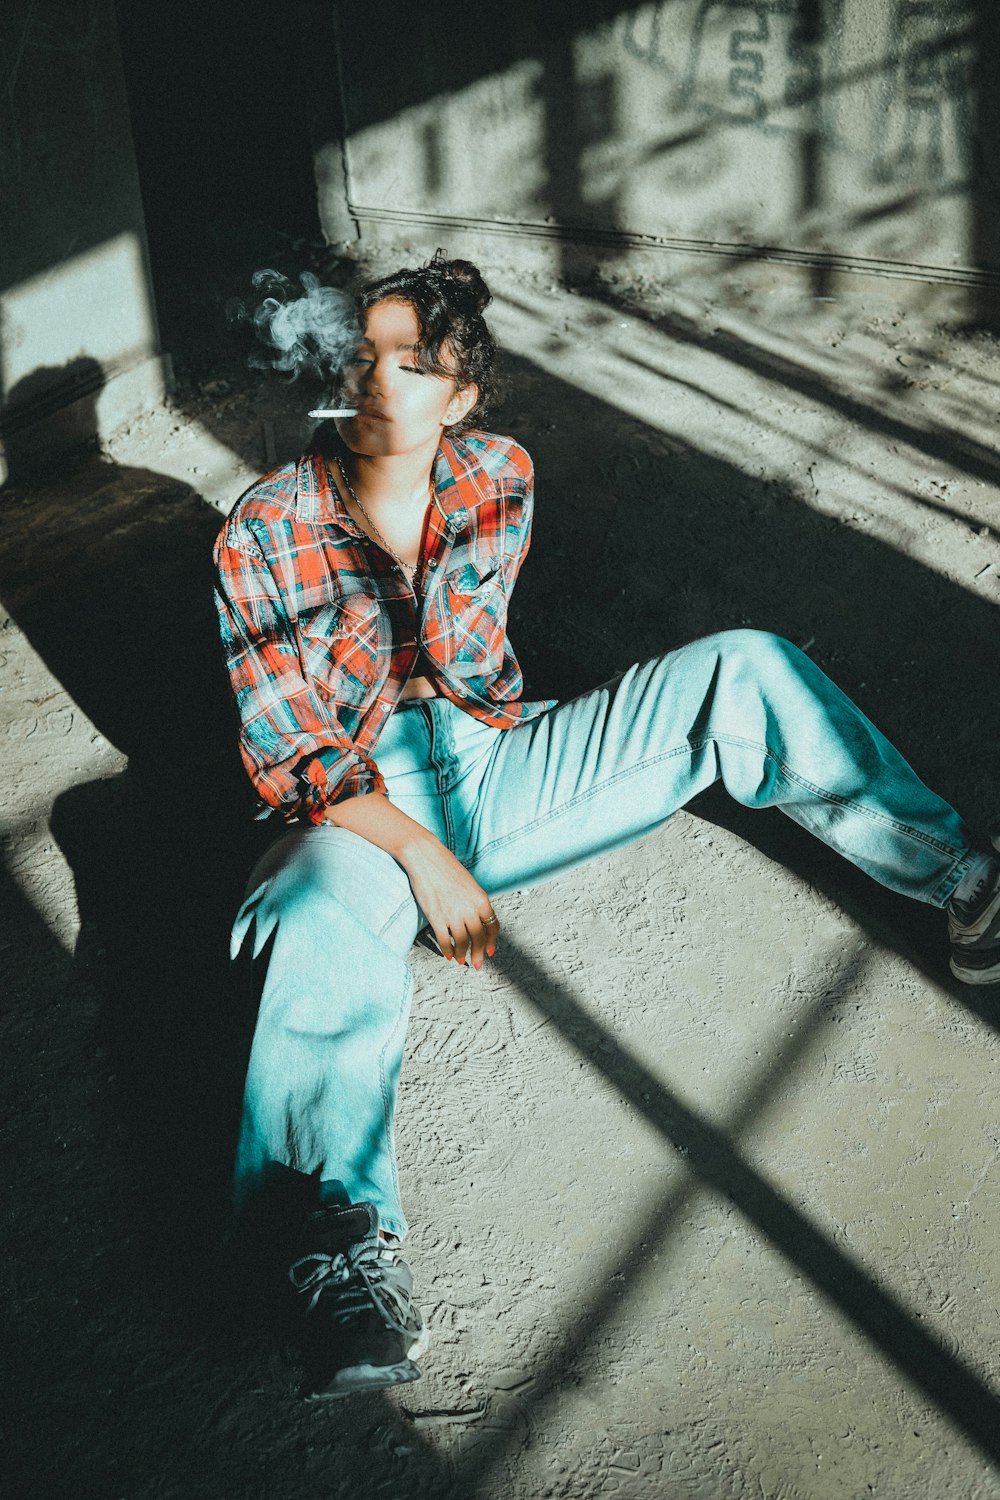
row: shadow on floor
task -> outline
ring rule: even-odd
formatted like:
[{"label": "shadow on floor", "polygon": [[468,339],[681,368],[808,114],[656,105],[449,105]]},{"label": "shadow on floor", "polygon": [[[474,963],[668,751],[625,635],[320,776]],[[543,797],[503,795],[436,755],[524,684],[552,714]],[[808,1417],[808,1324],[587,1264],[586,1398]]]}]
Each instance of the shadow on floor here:
[{"label": "shadow on floor", "polygon": [[[73,958],[63,952],[9,881],[14,961],[21,979],[8,1062],[23,1112],[8,1121],[17,1175],[18,1254],[11,1260],[19,1376],[12,1426],[14,1461],[48,1452],[53,1493],[147,1495],[264,1494],[245,1435],[263,1429],[284,1476],[301,1460],[318,1483],[362,1473],[412,1494],[446,1493],[451,1480],[438,1457],[415,1441],[405,1459],[381,1440],[400,1420],[383,1401],[323,1416],[323,1441],[314,1449],[317,1417],[294,1400],[294,1377],[278,1355],[224,1324],[211,1257],[221,1223],[250,1016],[225,962],[228,925],[259,840],[238,766],[210,602],[209,550],[220,519],[196,492],[157,473],[92,458],[39,484],[9,486],[0,554],[0,597],[31,645],[89,720],[130,762],[125,773],[62,793],[51,828],[75,875],[82,933]],[[516,431],[534,452],[539,480],[535,546],[516,595],[511,628],[533,693],[567,697],[639,659],[711,629],[747,623],[815,643],[812,653],[899,743],[933,786],[985,816],[999,788],[983,747],[1000,739],[991,654],[968,650],[968,643],[993,639],[995,609],[899,552],[806,508],[794,493],[678,443],[515,359],[516,392],[498,426]],[[945,955],[939,917],[882,892],[776,815],[748,815],[713,791],[694,810],[733,829],[847,907],[862,930],[942,982]],[[706,1181],[733,1192],[724,1142],[710,1141],[666,1101],[658,1121],[671,1140],[686,1130],[704,1150]],[[851,1291],[856,1321],[881,1319],[903,1365],[914,1353],[911,1330],[863,1286]],[[992,1400],[938,1360],[934,1368],[969,1400],[966,1428],[981,1443]],[[626,1064],[613,1038],[588,1038],[588,1056],[626,1086]],[[841,1272],[818,1242],[806,1247],[809,1272],[826,1291]],[[746,1190],[775,1235],[802,1236],[781,1205],[764,1202]]]}]

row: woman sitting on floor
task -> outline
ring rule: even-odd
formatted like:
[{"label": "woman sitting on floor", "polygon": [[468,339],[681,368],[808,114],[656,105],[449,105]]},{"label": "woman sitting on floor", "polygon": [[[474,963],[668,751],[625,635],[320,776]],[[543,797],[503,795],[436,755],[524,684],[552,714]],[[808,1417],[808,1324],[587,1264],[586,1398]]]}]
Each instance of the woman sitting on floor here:
[{"label": "woman sitting on floor", "polygon": [[416,1378],[427,1339],[399,1245],[405,1234],[392,1126],[413,981],[406,958],[418,932],[428,926],[444,958],[479,969],[495,951],[500,925],[492,904],[497,894],[539,882],[652,831],[717,778],[746,807],[778,807],[887,887],[947,911],[953,974],[971,985],[1000,980],[1000,877],[994,853],[978,850],[960,815],[927,788],[883,736],[810,659],[784,639],[751,630],[724,631],[643,663],[568,702],[527,701],[507,633],[508,602],[531,540],[532,462],[515,441],[478,428],[491,394],[495,343],[482,317],[490,294],[472,264],[439,259],[374,281],[360,294],[361,340],[343,377],[355,414],[337,419],[338,437],[264,477],[238,501],[217,542],[219,609],[245,764],[265,809],[289,823],[254,871],[234,929],[234,952],[251,943],[259,976],[260,1005],[246,1084],[235,1184],[241,1210],[282,1177],[309,1193],[285,1271],[302,1298],[312,1393],[329,1397]]}]

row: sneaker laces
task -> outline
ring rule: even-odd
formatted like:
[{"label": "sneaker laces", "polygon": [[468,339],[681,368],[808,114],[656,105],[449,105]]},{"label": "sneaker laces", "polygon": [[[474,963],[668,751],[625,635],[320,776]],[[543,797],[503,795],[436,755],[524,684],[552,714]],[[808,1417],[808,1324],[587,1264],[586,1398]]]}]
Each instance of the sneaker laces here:
[{"label": "sneaker laces", "polygon": [[343,1322],[373,1306],[390,1329],[404,1336],[408,1331],[405,1322],[409,1309],[406,1298],[396,1289],[385,1283],[381,1261],[384,1257],[394,1262],[394,1252],[374,1241],[364,1240],[339,1253],[314,1252],[295,1261],[289,1268],[289,1280],[301,1295],[312,1293],[306,1308],[307,1315],[313,1311],[323,1293],[343,1287],[346,1291],[338,1296],[339,1305],[334,1315],[335,1322]]}]

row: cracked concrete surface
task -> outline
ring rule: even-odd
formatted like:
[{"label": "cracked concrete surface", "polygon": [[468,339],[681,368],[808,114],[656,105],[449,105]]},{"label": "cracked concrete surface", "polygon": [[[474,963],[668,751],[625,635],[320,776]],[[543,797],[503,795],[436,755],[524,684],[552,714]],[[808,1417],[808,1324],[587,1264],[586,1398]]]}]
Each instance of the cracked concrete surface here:
[{"label": "cracked concrete surface", "polygon": [[[227,925],[256,840],[231,742],[208,599],[207,550],[222,513],[271,458],[294,452],[312,392],[262,384],[234,367],[190,385],[71,472],[7,486],[0,551],[0,728],[6,753],[3,1074],[7,1494],[96,1498],[449,1496],[816,1500],[1000,1496],[997,993],[963,991],[947,977],[942,916],[882,892],[777,815],[748,815],[713,791],[656,835],[548,886],[498,901],[504,929],[497,962],[475,976],[415,948],[416,999],[399,1106],[399,1147],[415,1276],[434,1336],[419,1385],[330,1407],[298,1400],[295,1367],[253,1306],[232,1307],[215,1258],[249,1017],[242,988],[225,964]],[[625,287],[597,279],[574,290],[499,269],[494,323],[510,354],[511,394],[496,425],[526,442],[539,472],[535,548],[519,584],[511,631],[534,694],[571,695],[636,660],[709,630],[746,623],[790,635],[853,695],[935,786],[978,822],[1000,806],[996,629],[1000,560],[995,434],[1000,414],[994,340],[867,293],[821,300],[741,278]]]}]

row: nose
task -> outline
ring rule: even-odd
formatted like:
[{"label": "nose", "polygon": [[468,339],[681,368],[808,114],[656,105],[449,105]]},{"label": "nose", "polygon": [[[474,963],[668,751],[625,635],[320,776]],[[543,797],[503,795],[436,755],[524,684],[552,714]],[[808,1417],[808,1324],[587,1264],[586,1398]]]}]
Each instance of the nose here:
[{"label": "nose", "polygon": [[353,393],[356,398],[366,396],[380,396],[382,392],[383,377],[376,361],[367,362],[347,365],[344,377],[344,390]]},{"label": "nose", "polygon": [[388,367],[385,359],[376,357],[371,363],[364,366],[360,373],[362,389],[366,395],[381,397],[387,388],[388,384]]}]

